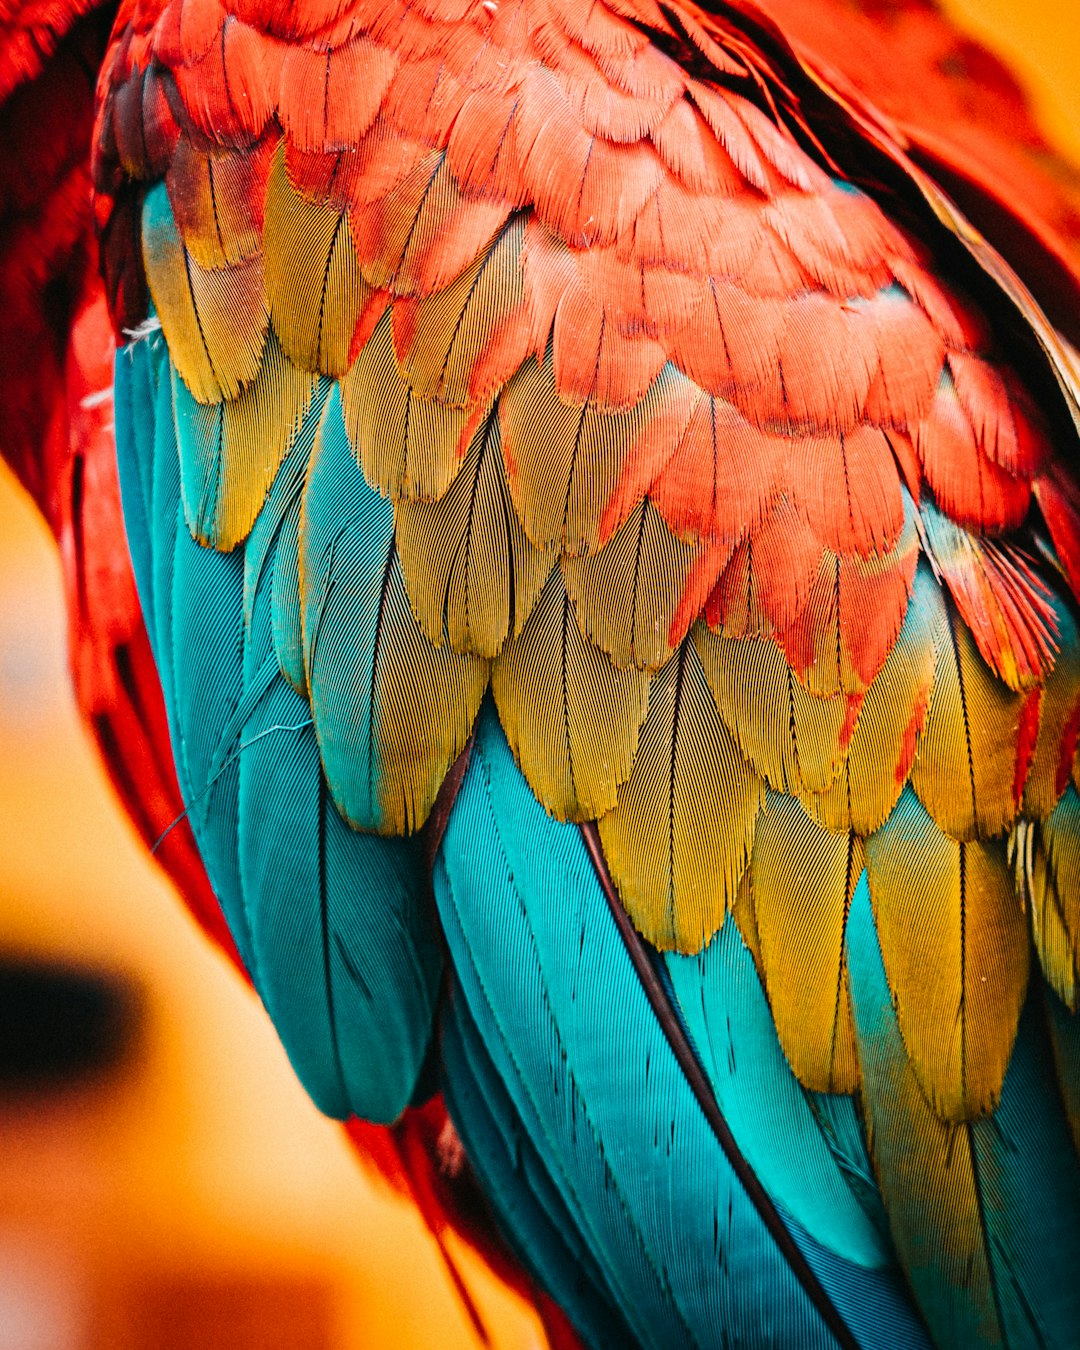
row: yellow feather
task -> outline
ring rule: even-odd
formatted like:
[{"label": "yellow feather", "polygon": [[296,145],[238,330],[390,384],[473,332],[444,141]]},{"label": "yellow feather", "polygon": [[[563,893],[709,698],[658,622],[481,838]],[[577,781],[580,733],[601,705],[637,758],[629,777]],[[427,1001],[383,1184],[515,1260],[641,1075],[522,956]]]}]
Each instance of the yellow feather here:
[{"label": "yellow feather", "polygon": [[720,929],[727,908],[734,903],[753,839],[755,821],[763,795],[763,785],[741,754],[733,736],[720,717],[693,642],[687,640],[653,679],[648,709],[631,775],[619,790],[617,807],[597,822],[606,860],[627,912],[641,935],[660,949],[694,954]]},{"label": "yellow feather", "polygon": [[469,418],[466,410],[415,396],[400,370],[393,347],[392,315],[386,312],[341,385],[343,410],[347,432],[370,485],[395,501],[410,498],[435,502],[446,492],[462,463],[458,448]]},{"label": "yellow feather", "polygon": [[731,918],[736,924],[753,958],[759,977],[764,985],[764,965],[761,953],[759,936],[751,886],[749,866],[744,872],[731,907]]},{"label": "yellow feather", "polygon": [[464,462],[448,491],[436,503],[403,499],[395,505],[395,534],[409,597],[418,622],[435,646],[448,641],[452,649],[494,659],[510,635],[519,636],[554,563],[553,555],[539,552],[527,539],[511,503],[505,478],[498,419],[492,415],[474,438]]},{"label": "yellow feather", "polygon": [[271,321],[290,360],[303,369],[340,377],[348,370],[350,347],[361,308],[372,293],[361,275],[347,214],[330,205],[307,201],[288,181],[283,142],[275,153],[268,178],[264,230],[265,282]]},{"label": "yellow feather", "polygon": [[[994,1313],[993,1275],[987,1256],[986,1182],[979,1177],[973,1123],[951,1124],[934,1113],[910,1059],[905,1054],[893,1024],[889,1035],[869,1037],[859,1043],[860,1075],[867,1089],[863,1094],[863,1110],[868,1141],[898,1256],[916,1289],[934,1311],[935,1343],[945,1346],[1001,1346],[1000,1328]],[[948,1298],[949,1290],[963,1290],[964,1298]],[[885,1012],[876,1020],[893,1020]]]},{"label": "yellow feather", "polygon": [[955,839],[993,838],[1010,830],[1016,814],[1014,790],[1017,733],[1023,696],[1008,689],[987,667],[967,627],[950,611],[949,636],[938,652],[931,703],[910,780],[919,798],[938,825]]},{"label": "yellow feather", "polygon": [[1022,856],[1019,862],[1026,863],[1032,908],[1032,923],[1035,942],[1047,980],[1072,1011],[1080,1009],[1080,795],[1071,783],[1052,814],[1040,824],[1017,830],[1017,836],[1030,850],[1030,861]]},{"label": "yellow feather", "polygon": [[835,780],[845,757],[839,739],[848,709],[844,696],[820,698],[810,694],[795,676],[781,650],[772,639],[726,637],[711,630],[699,622],[691,633],[722,717],[733,733],[742,752],[774,790],[800,795],[828,788]]},{"label": "yellow feather", "polygon": [[864,837],[878,828],[893,809],[908,779],[917,736],[924,723],[931,696],[938,651],[948,639],[948,619],[940,590],[926,566],[919,566],[903,627],[885,663],[865,694],[840,773],[826,792],[801,796],[809,812],[827,829],[837,831],[852,830]]},{"label": "yellow feather", "polygon": [[621,672],[581,634],[558,568],[554,568],[522,632],[507,644],[492,669],[492,689],[506,735],[515,756],[539,801],[557,818],[581,821],[596,819],[615,806],[617,787],[630,774],[648,704],[649,675],[632,668]]},{"label": "yellow feather", "polygon": [[[1046,981],[1071,1012],[1076,1012],[1080,1004],[1080,973],[1077,969],[1076,914],[1067,915],[1067,907],[1058,890],[1056,878],[1049,866],[1043,841],[1032,838],[1031,855],[1026,864],[1026,884],[1031,911],[1033,940]],[[1024,837],[1031,838],[1035,832],[1028,830]]]},{"label": "yellow feather", "polygon": [[749,871],[764,982],[780,1041],[791,1067],[804,1086],[817,1092],[853,1092],[858,1083],[844,946],[844,931],[851,900],[863,869],[863,846],[855,835],[828,833],[808,817],[797,799],[769,792],[755,831]]},{"label": "yellow feather", "polygon": [[1003,842],[958,842],[941,831],[909,788],[884,826],[866,841],[867,871],[882,955],[902,1035],[916,1075],[936,1113],[944,1120],[958,1122],[988,1113],[997,1105],[1027,985],[1029,950],[1027,926],[1014,886]]},{"label": "yellow feather", "polygon": [[375,703],[378,708],[379,791],[382,810],[382,834],[407,834],[423,826],[433,805],[444,777],[465,746],[488,682],[488,663],[473,656],[433,646],[416,623],[409,606],[398,559],[393,560],[381,632]]},{"label": "yellow feather", "polygon": [[512,220],[492,247],[446,288],[418,301],[411,325],[413,335],[401,357],[404,373],[415,394],[464,407],[470,402],[470,383],[474,367],[489,346],[498,328],[525,299],[521,259],[524,237],[524,216]]},{"label": "yellow feather", "polygon": [[181,439],[181,484],[186,522],[194,538],[226,552],[247,537],[308,407],[314,391],[315,377],[292,366],[271,332],[256,378],[234,399],[204,407],[198,404],[199,434],[193,439],[203,453],[196,461],[185,451],[186,440]]},{"label": "yellow feather", "polygon": [[578,407],[562,401],[555,388],[550,345],[542,363],[527,360],[505,387],[499,404],[510,491],[527,535],[541,549],[557,548],[562,555],[578,555],[597,548],[601,516],[613,495],[627,454],[647,423],[656,415],[672,378],[663,371],[644,398],[630,412],[601,412],[590,403]]},{"label": "yellow feather", "polygon": [[149,288],[173,361],[196,401],[206,404],[237,396],[259,371],[267,325],[263,295],[262,257],[257,254],[236,265],[213,270],[200,267],[183,245],[162,187],[149,196],[143,217],[142,250]]},{"label": "yellow feather", "polygon": [[656,671],[673,652],[668,640],[674,614],[683,595],[692,565],[702,546],[682,542],[670,532],[656,508],[644,499],[610,540],[598,552],[579,558],[566,558],[562,563],[564,581],[585,634],[620,667],[635,666]]}]

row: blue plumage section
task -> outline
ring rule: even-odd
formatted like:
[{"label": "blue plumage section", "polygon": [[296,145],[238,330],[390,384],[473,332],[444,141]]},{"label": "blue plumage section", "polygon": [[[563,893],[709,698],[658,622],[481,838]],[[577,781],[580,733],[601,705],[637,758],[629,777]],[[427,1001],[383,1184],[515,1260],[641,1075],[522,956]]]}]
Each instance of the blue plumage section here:
[{"label": "blue plumage section", "polygon": [[150,335],[117,355],[117,436],[124,506],[139,590],[163,682],[181,788],[202,856],[238,946],[301,1080],[324,1112],[389,1122],[402,1112],[414,1089],[429,1043],[442,959],[424,864],[415,842],[361,836],[345,826],[329,798],[308,703],[285,681],[272,594],[275,575],[296,575],[297,530],[292,528],[328,386],[320,386],[246,545],[226,555],[200,546],[191,537],[182,512],[168,353],[160,335]]},{"label": "blue plumage section", "polygon": [[599,1277],[619,1312],[647,1346],[825,1346],[833,1341],[739,1183],[689,1087],[643,990],[609,912],[578,830],[552,821],[539,806],[516,766],[490,703],[479,717],[472,760],[451,817],[435,873],[436,894],[460,988],[496,1072],[543,1166],[594,1256]]},{"label": "blue plumage section", "polygon": [[750,953],[734,922],[726,922],[713,942],[697,956],[664,955],[671,993],[720,1108],[744,1155],[770,1195],[821,1283],[861,1344],[889,1350],[929,1345],[898,1269],[888,1239],[868,1215],[841,1166],[836,1149],[783,1056],[768,1004]]},{"label": "blue plumage section", "polygon": [[619,1315],[607,1283],[570,1211],[544,1165],[491,1060],[465,999],[457,998],[448,1006],[442,1036],[443,1086],[447,1105],[504,1235],[526,1269],[535,1276],[570,1317],[591,1350],[633,1350],[639,1343]]},{"label": "blue plumage section", "polygon": [[801,1088],[783,1056],[766,999],[752,957],[734,923],[725,923],[717,937],[697,956],[665,955],[665,962],[675,1000],[719,1104],[746,1157],[776,1203],[789,1216],[839,1255],[870,1270],[890,1265],[891,1255],[845,1181]]},{"label": "blue plumage section", "polygon": [[377,830],[382,826],[376,668],[381,623],[394,560],[392,504],[369,487],[356,460],[345,429],[339,391],[335,388],[327,402],[313,455],[302,517],[300,567],[304,579],[301,599],[306,675],[315,721],[322,734],[321,749],[328,779],[347,818],[359,828]]},{"label": "blue plumage section", "polygon": [[907,1060],[884,970],[864,874],[853,903],[847,929],[853,1007],[875,1163],[899,1247],[908,1249],[909,1275],[937,1344],[1022,1347],[1075,1347],[1080,1319],[1080,1229],[1080,1172],[1058,1092],[1038,1003],[1042,992],[1033,988],[1021,1021],[998,1108],[991,1117],[952,1127],[937,1119],[921,1094]]}]

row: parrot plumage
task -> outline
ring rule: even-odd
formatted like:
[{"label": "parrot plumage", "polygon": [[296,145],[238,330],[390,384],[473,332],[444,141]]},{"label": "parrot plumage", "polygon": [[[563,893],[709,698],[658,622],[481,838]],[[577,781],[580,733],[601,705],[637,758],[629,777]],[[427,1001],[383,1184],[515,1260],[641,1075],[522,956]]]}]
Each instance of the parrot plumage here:
[{"label": "parrot plumage", "polygon": [[[1016,138],[983,123],[962,78],[939,74],[927,99],[845,56],[834,25],[848,13],[863,50],[888,47],[906,21],[939,56],[954,39],[928,6],[630,0],[306,0],[129,0],[101,48],[90,170],[104,290],[64,251],[71,370],[51,372],[67,412],[36,453],[8,452],[47,509],[63,473],[79,480],[50,517],[72,544],[79,686],[109,761],[148,838],[184,812],[166,863],[212,926],[217,911],[306,1088],[325,1112],[390,1128],[359,1132],[437,1223],[458,1222],[543,1305],[553,1344],[672,1346],[1074,1346],[1080,1324],[1080,630],[1080,361],[1080,213],[1006,77],[986,67],[999,108],[1021,109]],[[117,513],[108,420],[85,391],[107,357],[106,300],[116,333],[114,436],[124,523],[145,631],[115,535],[83,529],[83,512]],[[433,1143],[446,1109],[471,1165],[465,1180],[440,1177]],[[976,128],[969,142],[934,129],[944,110]],[[478,1186],[490,1216],[467,1217]]]}]

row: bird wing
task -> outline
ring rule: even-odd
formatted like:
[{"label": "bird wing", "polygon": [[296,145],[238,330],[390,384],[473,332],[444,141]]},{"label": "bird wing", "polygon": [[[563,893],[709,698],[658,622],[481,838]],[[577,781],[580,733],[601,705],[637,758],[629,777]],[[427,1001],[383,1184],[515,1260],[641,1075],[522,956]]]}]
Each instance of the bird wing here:
[{"label": "bird wing", "polygon": [[[938,1340],[1076,1326],[1069,1288],[1029,1261],[1033,1223],[1051,1223],[1067,1265],[1078,1170],[1053,1079],[1075,1105],[1075,832],[1077,505],[1072,357],[1014,275],[868,108],[794,55],[756,10],[500,4],[482,6],[139,6],[126,10],[105,69],[95,168],[110,300],[119,323],[139,334],[118,364],[117,415],[125,516],[195,833],[247,964],[312,1095],[329,1109],[391,1119],[410,1097],[427,1053],[447,935],[458,998],[442,1043],[488,1091],[459,1092],[458,1113],[487,1137],[527,1136],[537,1149],[534,1197],[552,1185],[613,1317],[703,1340],[710,1317],[754,1281],[717,1289],[692,1226],[738,1210],[744,1249],[773,1237],[755,1272],[759,1298],[779,1288],[796,1337],[830,1278],[796,1269],[792,1231],[859,1269],[895,1269],[849,1198],[879,1192],[897,1257]],[[684,1139],[695,1127],[681,1035],[728,1123],[744,1111],[735,1162],[715,1131],[689,1151],[719,1189],[705,1202],[670,1147],[640,1166],[641,1129]],[[669,1075],[668,1115],[622,1136],[628,1102],[650,1100],[651,1064]],[[730,1068],[775,1050],[767,1091],[785,1095],[764,1123],[747,1106],[768,1096]],[[585,1142],[541,1095],[554,1071],[568,1101],[590,1122]],[[642,939],[671,1025],[658,1042],[640,962]],[[585,971],[603,971],[587,1011],[556,1000]],[[597,1028],[626,999],[625,1053]],[[637,1071],[604,1107],[604,1075],[623,1060]],[[808,1185],[779,1141],[785,1130],[814,1165]],[[1028,998],[1032,943],[1053,995]],[[426,844],[434,847],[438,921],[426,905]],[[826,1300],[857,1316],[834,1269]],[[632,925],[622,934],[604,898],[608,882]],[[620,1206],[607,1229],[591,1227],[612,1190]],[[747,1203],[747,1158],[769,1203]],[[652,1228],[658,1185],[676,1218]],[[569,921],[581,928],[577,963],[566,959]],[[447,832],[408,842],[434,813]]]}]

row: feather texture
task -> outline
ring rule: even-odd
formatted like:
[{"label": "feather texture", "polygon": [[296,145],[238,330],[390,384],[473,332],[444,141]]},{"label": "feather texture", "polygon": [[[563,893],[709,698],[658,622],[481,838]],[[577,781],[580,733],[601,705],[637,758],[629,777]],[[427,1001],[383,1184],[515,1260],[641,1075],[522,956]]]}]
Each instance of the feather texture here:
[{"label": "feather texture", "polygon": [[642,935],[662,950],[696,951],[720,927],[745,869],[763,789],[727,727],[721,720],[694,645],[687,641],[653,679],[638,754],[629,778],[619,791],[617,807],[598,822],[605,855],[626,908]]},{"label": "feather texture", "polygon": [[997,1104],[1027,986],[1028,937],[1002,843],[956,842],[938,828],[911,790],[907,788],[885,825],[866,841],[867,872],[882,955],[896,1005],[898,1023],[916,1076],[934,1110],[946,1121],[956,1122],[989,1112]]},{"label": "feather texture", "polygon": [[309,471],[300,530],[300,589],[307,679],[315,728],[332,793],[343,815],[357,826],[385,833],[410,833],[424,824],[445,774],[464,747],[488,677],[486,661],[432,645],[420,630],[409,606],[394,538],[392,505],[369,488],[349,444],[337,391],[328,399]]},{"label": "feather texture", "polygon": [[1068,1345],[1074,1333],[1078,1312],[1076,1283],[1063,1275],[1076,1260],[1074,1215],[1080,1175],[1044,1048],[1040,1047],[1032,1015],[1025,1014],[999,1108],[992,1119],[950,1126],[934,1112],[920,1089],[896,1019],[876,937],[866,883],[856,891],[848,926],[852,996],[872,1155],[896,1245],[932,1335],[941,1344],[1022,1345]]},{"label": "feather texture", "polygon": [[[601,1342],[628,1329],[644,1343],[818,1343],[793,1253],[735,1185],[695,1111],[690,1071],[642,1010],[643,969],[669,979],[651,1009],[668,1030],[693,1025],[700,1063],[737,1124],[796,1245],[856,1334],[872,1342],[876,1309],[918,1344],[897,1264],[936,1340],[1066,1344],[1072,1297],[1032,1264],[1033,1203],[1053,1166],[1064,1179],[1051,1220],[1067,1264],[1076,1164],[1052,1093],[1046,1036],[1069,1103],[1076,990],[1076,629],[1080,512],[1071,464],[1080,407],[1073,360],[1021,283],[933,180],[854,91],[806,62],[739,4],[709,14],[650,2],[392,6],[161,3],[123,16],[102,89],[96,184],[114,290],[136,323],[140,267],[123,242],[133,228],[163,333],[118,379],[133,552],[170,713],[184,798],[239,946],[301,1072],[322,1104],[390,1119],[408,1097],[428,1042],[439,964],[417,871],[419,830],[472,733],[490,673],[493,689],[458,804],[449,780],[430,834],[451,814],[435,882],[455,974],[443,1041],[462,1078],[455,1106],[525,1256]],[[593,822],[631,925],[667,959],[629,969],[568,821]],[[1052,991],[1048,1034],[1028,998],[1031,940]],[[610,1007],[626,1007],[628,1052],[612,1066]],[[263,857],[285,802],[296,827]],[[376,1048],[372,1019],[403,998]]]},{"label": "feather texture", "polygon": [[[830,1340],[748,1203],[676,1064],[617,935],[577,830],[548,819],[517,770],[490,708],[478,720],[476,744],[435,868],[436,893],[463,996],[514,1107],[576,1222],[585,1224],[589,1245],[613,1299],[645,1345],[711,1341],[741,1331],[754,1343],[830,1344]],[[603,1030],[618,1004],[624,1053],[611,1059]],[[543,1033],[519,1040],[513,1030],[524,1021]],[[759,1304],[752,1292],[769,1286],[772,1295]],[[675,1226],[662,1217],[675,1211]]]},{"label": "feather texture", "polygon": [[[308,703],[280,678],[271,595],[277,553],[290,542],[281,533],[281,518],[305,466],[326,390],[309,413],[249,544],[227,555],[196,545],[184,520],[172,398],[188,398],[159,336],[136,342],[117,358],[118,405],[126,410],[117,428],[127,517],[141,565],[138,575],[163,672],[169,674],[166,697],[188,815],[245,961],[301,1079],[321,1108],[336,1117],[356,1112],[387,1123],[397,1118],[411,1097],[430,1037],[442,959],[431,917],[420,849],[411,841],[378,839],[349,830],[329,799]],[[145,511],[149,485],[152,514]]]}]

